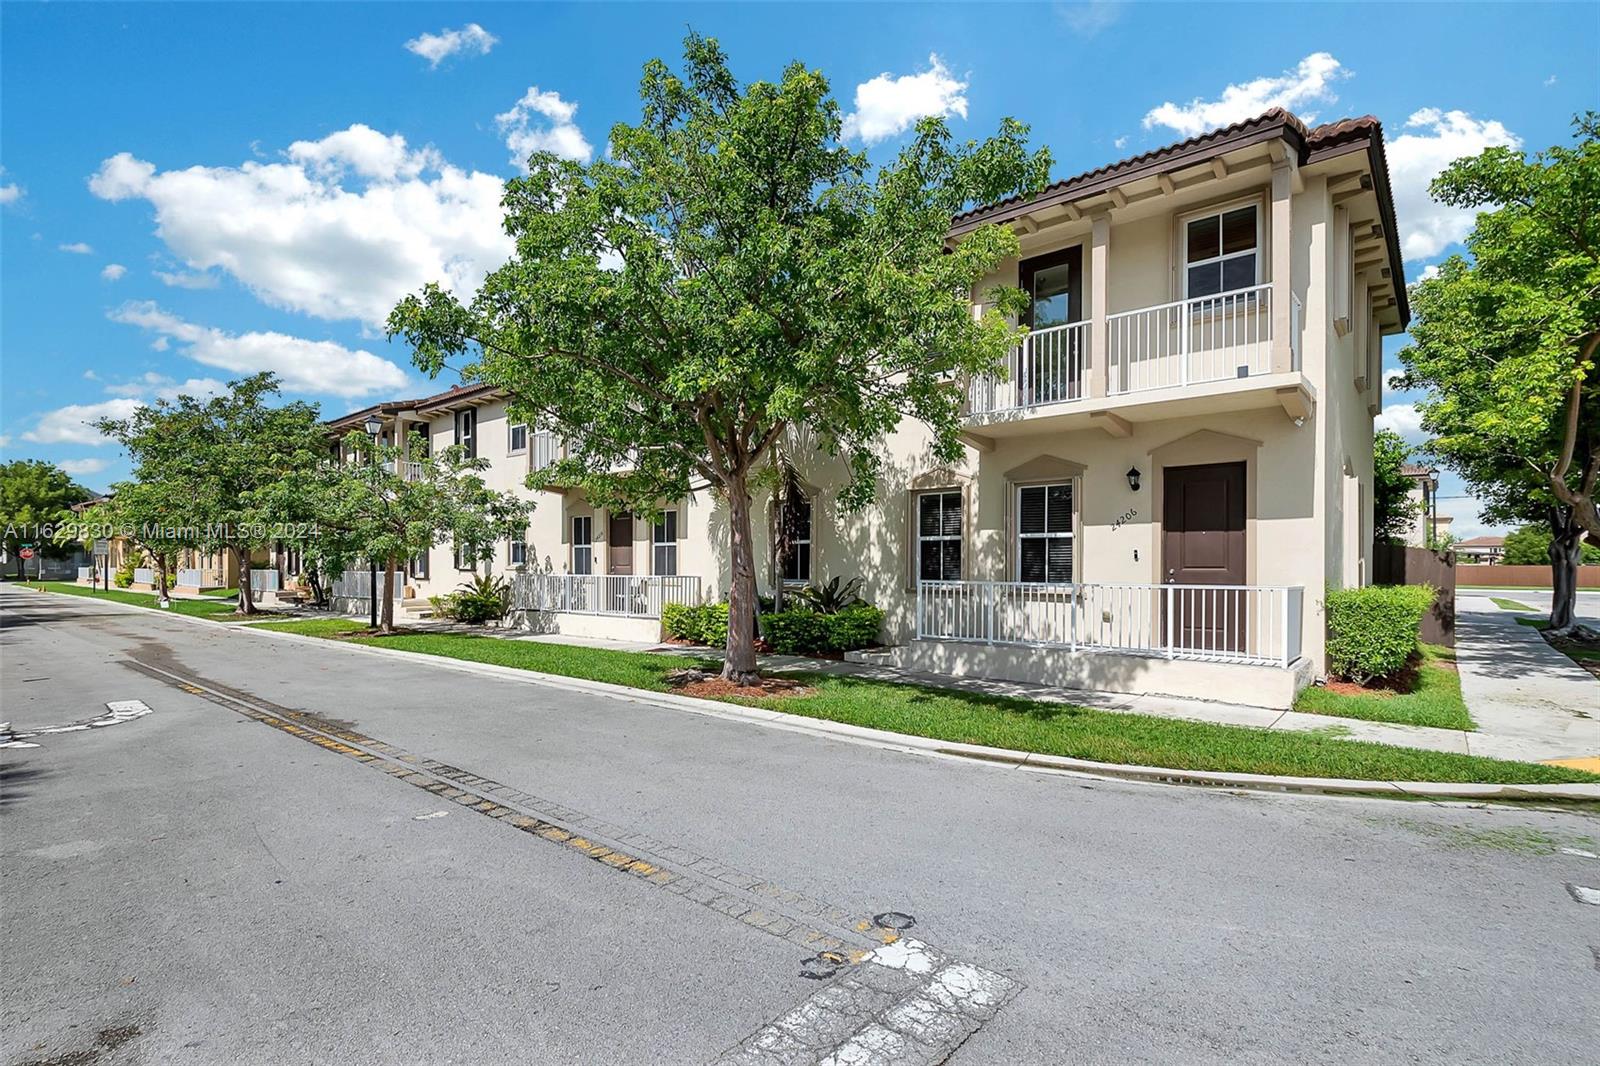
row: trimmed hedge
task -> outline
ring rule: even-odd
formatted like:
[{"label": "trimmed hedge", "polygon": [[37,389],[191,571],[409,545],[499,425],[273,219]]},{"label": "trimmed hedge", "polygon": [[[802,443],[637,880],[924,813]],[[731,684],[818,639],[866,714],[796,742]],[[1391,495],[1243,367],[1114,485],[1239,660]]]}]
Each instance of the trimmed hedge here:
[{"label": "trimmed hedge", "polygon": [[666,604],[662,610],[662,624],[667,636],[713,647],[724,647],[727,641],[729,605],[725,602],[696,605]]},{"label": "trimmed hedge", "polygon": [[1400,585],[1331,590],[1327,592],[1328,639],[1327,653],[1330,672],[1359,684],[1397,673],[1419,651],[1420,643],[1418,628],[1424,613],[1432,606],[1436,593],[1432,587],[1424,585]]},{"label": "trimmed hedge", "polygon": [[[849,650],[868,646],[876,642],[884,618],[882,610],[865,604],[859,604],[834,614],[825,614],[805,608],[762,614],[760,621],[762,634],[775,651],[781,654],[811,654]],[[662,609],[663,630],[671,637],[714,647],[724,647],[727,641],[728,621],[728,603],[695,605],[667,604]]]},{"label": "trimmed hedge", "polygon": [[844,651],[868,646],[876,642],[885,615],[881,609],[866,604],[859,604],[832,614],[825,614],[808,609],[788,610],[762,616],[763,634],[775,652],[782,654],[809,654]]}]

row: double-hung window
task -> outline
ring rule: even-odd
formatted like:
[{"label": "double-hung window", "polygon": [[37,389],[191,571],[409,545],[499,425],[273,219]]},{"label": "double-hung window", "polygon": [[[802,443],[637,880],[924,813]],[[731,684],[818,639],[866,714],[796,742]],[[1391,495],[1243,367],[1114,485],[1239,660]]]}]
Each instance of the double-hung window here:
[{"label": "double-hung window", "polygon": [[454,568],[459,571],[476,571],[476,559],[475,554],[469,546],[458,543],[454,544]]},{"label": "double-hung window", "polygon": [[508,540],[508,556],[509,564],[513,566],[522,566],[526,564],[528,557],[527,528],[525,525],[519,532],[511,536]]},{"label": "double-hung window", "polygon": [[1184,295],[1186,299],[1202,298],[1255,286],[1260,280],[1259,261],[1260,231],[1258,206],[1250,205],[1188,219],[1184,228]]},{"label": "double-hung window", "polygon": [[454,420],[454,444],[464,447],[467,458],[477,458],[476,435],[476,409],[468,408],[455,413]]},{"label": "double-hung window", "polygon": [[655,575],[670,576],[677,574],[677,560],[678,512],[674,510],[665,510],[653,525],[652,538],[652,571]]},{"label": "double-hung window", "polygon": [[522,454],[526,451],[528,442],[528,426],[524,423],[514,423],[508,425],[508,455],[515,455]]},{"label": "double-hung window", "polygon": [[786,583],[806,584],[811,580],[812,517],[812,501],[797,493],[792,495],[785,501],[784,512],[780,517],[788,534],[788,545],[781,558],[782,580]]},{"label": "double-hung window", "polygon": [[1018,487],[1017,492],[1018,536],[1017,553],[1018,581],[1041,583],[1071,583],[1073,575],[1073,487],[1068,483]]},{"label": "double-hung window", "polygon": [[571,550],[572,554],[572,573],[586,575],[593,573],[592,516],[573,516],[572,521]]},{"label": "double-hung window", "polygon": [[918,575],[920,580],[937,581],[952,581],[961,579],[962,531],[962,493],[958,490],[922,493],[918,497]]}]

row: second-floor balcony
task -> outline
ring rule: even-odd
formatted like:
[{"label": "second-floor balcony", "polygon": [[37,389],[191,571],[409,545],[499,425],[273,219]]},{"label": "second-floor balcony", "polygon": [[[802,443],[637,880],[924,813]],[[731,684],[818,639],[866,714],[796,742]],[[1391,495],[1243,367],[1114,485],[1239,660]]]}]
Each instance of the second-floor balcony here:
[{"label": "second-floor balcony", "polygon": [[1174,398],[1220,382],[1283,383],[1273,375],[1299,371],[1300,300],[1291,294],[1285,347],[1289,358],[1274,360],[1274,285],[1261,284],[1226,292],[1107,314],[1099,337],[1091,320],[1077,321],[1029,332],[1008,357],[1004,374],[975,378],[968,387],[968,415],[974,419],[1026,415],[1035,410],[1057,405],[1114,406],[1135,394],[1177,389]]}]

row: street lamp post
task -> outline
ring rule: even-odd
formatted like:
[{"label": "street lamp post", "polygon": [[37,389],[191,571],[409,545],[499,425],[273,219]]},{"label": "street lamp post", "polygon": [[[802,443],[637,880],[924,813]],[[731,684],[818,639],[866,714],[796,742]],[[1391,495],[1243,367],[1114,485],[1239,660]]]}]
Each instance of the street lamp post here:
[{"label": "street lamp post", "polygon": [[[378,625],[377,590],[376,581],[376,560],[369,550],[369,585],[370,627],[376,629]],[[369,417],[365,422],[364,428],[373,442],[370,460],[375,468],[377,464],[377,451],[378,437],[382,427],[381,421],[375,417]]]}]

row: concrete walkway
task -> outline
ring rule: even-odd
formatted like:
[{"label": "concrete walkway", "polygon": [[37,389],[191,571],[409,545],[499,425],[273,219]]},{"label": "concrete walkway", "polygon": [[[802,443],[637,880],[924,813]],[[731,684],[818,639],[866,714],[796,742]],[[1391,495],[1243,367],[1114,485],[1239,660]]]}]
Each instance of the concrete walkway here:
[{"label": "concrete walkway", "polygon": [[1465,592],[1457,600],[1457,658],[1465,701],[1482,734],[1496,738],[1496,744],[1517,758],[1542,760],[1600,755],[1600,681],[1549,645],[1534,628],[1517,623],[1518,613],[1497,608],[1488,596]]}]

